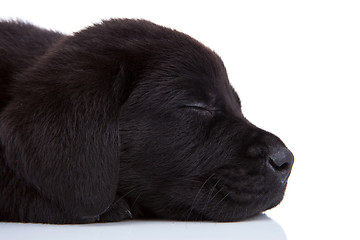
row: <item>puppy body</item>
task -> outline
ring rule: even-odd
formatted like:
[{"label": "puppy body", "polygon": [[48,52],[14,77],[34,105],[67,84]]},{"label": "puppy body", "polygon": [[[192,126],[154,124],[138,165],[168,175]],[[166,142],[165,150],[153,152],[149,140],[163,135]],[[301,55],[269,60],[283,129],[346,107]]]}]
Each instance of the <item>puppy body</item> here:
[{"label": "puppy body", "polygon": [[40,29],[28,24],[9,22],[0,23],[0,48],[2,56],[0,64],[0,140],[1,144],[0,167],[0,221],[11,221],[55,223],[82,223],[102,221],[118,221],[129,218],[152,217],[183,220],[200,220],[233,221],[252,216],[276,205],[281,201],[292,162],[288,161],[277,168],[269,157],[286,148],[279,138],[254,126],[242,116],[240,102],[228,81],[226,71],[220,58],[208,48],[186,35],[142,20],[109,20],[69,36]]},{"label": "puppy body", "polygon": [[[50,144],[44,143],[49,140],[50,135],[55,138],[68,133],[60,131],[70,127],[69,131],[82,122],[87,122],[85,114],[95,118],[99,112],[107,109],[91,109],[96,112],[88,112],[88,105],[95,104],[82,102],[79,98],[84,96],[78,96],[71,91],[82,91],[82,86],[71,85],[78,79],[72,76],[66,77],[57,82],[65,88],[69,88],[67,93],[61,93],[61,86],[46,87],[52,77],[57,78],[58,68],[62,71],[84,71],[84,69],[68,69],[66,59],[61,57],[59,63],[54,63],[53,68],[46,68],[45,72],[39,71],[57,51],[64,51],[67,59],[84,51],[91,53],[92,48],[79,49],[77,53],[64,48],[60,41],[66,41],[66,37],[58,33],[40,29],[28,24],[3,22],[1,26],[1,45],[6,57],[1,64],[1,77],[2,93],[1,102],[2,110],[9,104],[7,111],[2,111],[1,132],[2,137],[9,134],[2,146],[1,173],[1,209],[0,219],[8,221],[65,223],[77,223],[98,221],[100,215],[105,215],[103,220],[107,220],[106,211],[120,205],[121,199],[115,202],[118,172],[118,162],[105,163],[107,155],[114,159],[119,159],[118,154],[110,151],[105,152],[109,147],[119,146],[118,136],[109,136],[97,139],[89,139],[88,133],[94,137],[97,131],[108,131],[101,128],[99,121],[107,121],[112,111],[106,111],[107,116],[102,115],[90,125],[97,130],[86,129],[79,126],[74,134],[59,142],[50,140]],[[45,155],[49,154],[54,157],[34,156],[27,156],[37,149],[36,138],[49,147],[43,150]],[[98,146],[93,152],[78,148],[81,141],[89,141]],[[80,154],[72,164],[72,158],[67,162],[60,160],[64,155],[69,154]],[[119,220],[129,215],[128,210],[124,207],[115,216]],[[75,115],[61,121],[63,111],[74,111]],[[31,108],[20,108],[27,100],[33,99]],[[67,176],[67,171],[78,167],[79,171],[72,176]],[[96,176],[89,172],[102,170],[105,176]],[[18,146],[19,140],[25,149],[14,148],[12,152],[3,149],[10,150],[12,146]],[[84,158],[89,164],[92,160],[94,165],[82,165],[79,158]],[[95,100],[95,96],[90,96],[94,102],[107,101],[101,97]],[[56,162],[60,163],[62,170],[57,173],[55,168]],[[35,161],[30,163],[30,158],[39,157],[39,166]],[[82,188],[88,185],[91,190],[85,194]],[[49,119],[44,119],[40,116],[42,112],[46,112]],[[22,114],[33,116],[27,119],[23,119]],[[96,86],[89,86],[90,95],[93,87],[100,91]],[[21,165],[17,162],[19,158],[25,161]],[[13,105],[13,111],[20,113],[10,114]],[[106,141],[112,141],[113,146],[109,145]],[[51,124],[60,124],[56,128]],[[91,185],[91,181],[100,183]],[[108,185],[99,182],[108,181]],[[41,126],[44,130],[35,129]],[[6,119],[10,125],[6,127]],[[100,145],[92,141],[100,141]],[[7,120],[7,116],[14,117]],[[78,178],[78,182],[71,178]],[[53,48],[47,52],[48,47]],[[97,160],[103,158],[104,162]],[[81,64],[81,60],[75,64]]]}]

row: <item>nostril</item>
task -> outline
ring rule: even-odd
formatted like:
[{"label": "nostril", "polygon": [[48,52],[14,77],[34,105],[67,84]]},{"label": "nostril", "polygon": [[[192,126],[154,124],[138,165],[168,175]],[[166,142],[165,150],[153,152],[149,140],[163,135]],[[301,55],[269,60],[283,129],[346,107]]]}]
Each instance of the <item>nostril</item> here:
[{"label": "nostril", "polygon": [[271,148],[268,156],[268,160],[272,168],[283,175],[284,179],[284,181],[286,181],[291,171],[292,166],[294,161],[294,157],[290,150],[284,147],[280,147],[278,148]]},{"label": "nostril", "polygon": [[286,162],[280,165],[280,167],[270,156],[269,161],[270,163],[273,168],[279,171],[285,171],[289,169],[290,165],[290,164]]}]

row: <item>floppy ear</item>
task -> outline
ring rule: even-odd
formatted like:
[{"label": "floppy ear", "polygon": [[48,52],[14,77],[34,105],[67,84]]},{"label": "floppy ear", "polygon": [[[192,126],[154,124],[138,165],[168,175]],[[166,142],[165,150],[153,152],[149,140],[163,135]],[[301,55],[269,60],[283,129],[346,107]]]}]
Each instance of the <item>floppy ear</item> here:
[{"label": "floppy ear", "polygon": [[130,90],[124,90],[130,82],[126,75],[127,71],[125,66],[120,63],[115,63],[110,59],[101,59],[102,55],[93,57],[75,52],[63,54],[42,58],[39,63],[18,78],[13,89],[13,99],[0,115],[0,140],[3,144],[5,160],[8,165],[19,177],[23,178],[35,188],[39,193],[64,210],[66,214],[79,218],[97,216],[106,211],[115,198],[118,182],[118,174],[120,159],[119,119],[121,104],[130,95]]}]

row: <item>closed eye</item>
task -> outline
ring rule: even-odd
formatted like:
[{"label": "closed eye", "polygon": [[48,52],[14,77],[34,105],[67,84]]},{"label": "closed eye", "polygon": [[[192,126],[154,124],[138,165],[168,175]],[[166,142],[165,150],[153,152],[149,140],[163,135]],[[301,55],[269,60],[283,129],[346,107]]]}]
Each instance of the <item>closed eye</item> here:
[{"label": "closed eye", "polygon": [[211,108],[208,106],[204,104],[200,103],[194,103],[190,104],[186,104],[181,107],[186,108],[187,108],[197,111],[207,112],[208,113],[213,114],[214,111],[216,111],[216,109]]}]

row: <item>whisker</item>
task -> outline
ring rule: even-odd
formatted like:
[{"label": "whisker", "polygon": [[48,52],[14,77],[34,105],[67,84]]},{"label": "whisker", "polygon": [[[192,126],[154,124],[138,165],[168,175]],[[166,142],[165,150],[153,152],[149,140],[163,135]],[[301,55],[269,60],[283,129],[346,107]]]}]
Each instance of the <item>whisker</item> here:
[{"label": "whisker", "polygon": [[[208,195],[207,201],[202,210],[203,213],[204,211],[208,206],[210,202],[213,198],[211,198],[212,193],[213,193],[216,188],[216,187],[220,181],[221,180],[221,176],[211,189]],[[218,192],[214,195],[216,196],[216,195]]]},{"label": "whisker", "polygon": [[197,193],[190,208],[188,215],[186,219],[187,220],[189,220],[191,214],[194,208],[198,197],[201,191],[204,187],[207,182],[215,175],[213,174],[209,176],[204,182]]},{"label": "whisker", "polygon": [[218,193],[219,193],[223,190],[223,186],[222,188],[220,188],[210,200],[210,202],[216,197]]},{"label": "whisker", "polygon": [[121,199],[123,198],[132,192],[136,190],[135,188],[131,190],[126,193],[119,198]]},{"label": "whisker", "polygon": [[139,193],[135,200],[134,201],[131,207],[130,206],[130,211],[132,211],[135,205],[135,204],[139,198],[142,194],[143,193]]},{"label": "whisker", "polygon": [[226,196],[227,198],[228,196],[231,192],[229,192],[217,203],[214,207],[214,208],[220,204],[224,199],[225,201]]},{"label": "whisker", "polygon": [[136,190],[137,189],[133,189],[129,191],[123,195],[119,198],[114,201],[107,209],[106,211],[107,211],[112,208],[119,202],[124,199],[124,197],[131,193],[132,192]]},{"label": "whisker", "polygon": [[[228,196],[231,192],[228,192],[214,207],[214,209]],[[218,219],[220,219],[220,216],[223,210],[224,206],[225,205],[223,205],[220,210],[218,214],[217,220]]]}]

